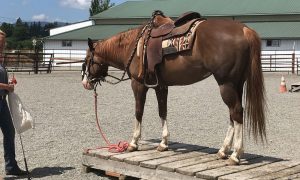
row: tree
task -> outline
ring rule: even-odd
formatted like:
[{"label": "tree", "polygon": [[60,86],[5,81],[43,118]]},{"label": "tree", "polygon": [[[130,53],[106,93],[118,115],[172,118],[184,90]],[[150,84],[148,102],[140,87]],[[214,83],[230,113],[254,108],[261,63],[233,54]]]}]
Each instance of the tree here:
[{"label": "tree", "polygon": [[91,6],[89,10],[90,14],[90,16],[92,16],[99,13],[104,11],[110,8],[115,5],[114,3],[110,3],[110,0],[92,0],[91,2]]},{"label": "tree", "polygon": [[16,22],[15,28],[14,28],[13,32],[13,36],[16,40],[17,41],[21,41],[27,39],[29,36],[29,28],[27,23],[23,23],[21,19],[22,18],[18,18]]}]

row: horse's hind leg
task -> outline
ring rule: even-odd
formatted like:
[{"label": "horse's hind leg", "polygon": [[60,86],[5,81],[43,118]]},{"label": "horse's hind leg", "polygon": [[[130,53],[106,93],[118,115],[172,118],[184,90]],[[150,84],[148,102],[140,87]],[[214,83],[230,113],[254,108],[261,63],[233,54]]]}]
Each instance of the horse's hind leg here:
[{"label": "horse's hind leg", "polygon": [[167,124],[167,105],[168,87],[166,86],[158,86],[155,90],[157,98],[158,103],[159,115],[161,119],[163,131],[162,134],[162,140],[160,144],[157,149],[159,151],[164,151],[168,149],[168,142],[169,132]]},{"label": "horse's hind leg", "polygon": [[137,143],[141,136],[141,128],[142,118],[144,110],[144,106],[146,98],[146,93],[147,95],[148,88],[146,87],[142,84],[133,79],[131,85],[132,85],[132,89],[134,93],[135,101],[135,115],[136,117],[134,129],[133,138],[130,144],[129,143],[128,151],[134,151],[138,149],[138,147]]},{"label": "horse's hind leg", "polygon": [[243,86],[241,85],[237,87],[236,87],[231,83],[226,83],[222,85],[220,85],[220,89],[222,98],[225,103],[229,108],[230,116],[230,124],[224,143],[222,147],[218,153],[219,156],[224,157],[229,150],[233,142],[233,152],[230,157],[228,161],[229,166],[230,165],[235,165],[239,164],[240,160],[240,156],[242,155],[243,151],[243,115],[242,100],[242,96]]},{"label": "horse's hind leg", "polygon": [[234,134],[234,124],[230,116],[230,122],[226,135],[225,139],[221,148],[218,152],[217,155],[220,159],[225,159],[227,158],[227,154],[228,154],[231,148]]}]

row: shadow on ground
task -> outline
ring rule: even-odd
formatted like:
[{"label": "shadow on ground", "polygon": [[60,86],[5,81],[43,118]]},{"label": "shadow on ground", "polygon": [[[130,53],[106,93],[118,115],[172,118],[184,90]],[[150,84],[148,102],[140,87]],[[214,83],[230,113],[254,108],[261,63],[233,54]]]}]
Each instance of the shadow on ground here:
[{"label": "shadow on ground", "polygon": [[[37,178],[48,177],[46,176],[60,175],[64,173],[65,173],[65,171],[76,169],[73,167],[40,167],[42,168],[37,168],[33,169],[30,173],[30,177],[34,179]],[[4,177],[4,180],[24,179],[27,179],[27,176],[18,177],[12,176],[10,177]]]}]

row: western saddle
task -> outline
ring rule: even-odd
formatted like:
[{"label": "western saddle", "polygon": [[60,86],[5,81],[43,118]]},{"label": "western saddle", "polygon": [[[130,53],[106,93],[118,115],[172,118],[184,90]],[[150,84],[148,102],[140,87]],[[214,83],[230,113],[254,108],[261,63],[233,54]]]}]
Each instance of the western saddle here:
[{"label": "western saddle", "polygon": [[[155,68],[156,65],[161,63],[165,55],[174,54],[187,50],[191,49],[193,43],[194,33],[191,32],[191,28],[194,31],[197,22],[201,22],[204,20],[199,13],[195,12],[186,12],[174,21],[163,24],[157,28],[153,28],[150,33],[150,37],[143,37],[148,39],[148,43],[143,45],[143,52],[142,59],[144,65],[140,71],[139,76],[144,75],[144,85],[150,88],[153,88],[157,86],[159,82]],[[183,44],[186,43],[186,48],[180,48],[178,44]],[[178,43],[179,39],[183,40],[187,40],[187,42],[179,42]],[[168,44],[166,47],[163,47],[163,43]],[[181,38],[183,36],[186,38]],[[145,73],[142,73],[143,70]],[[187,39],[190,38],[190,40]]]}]

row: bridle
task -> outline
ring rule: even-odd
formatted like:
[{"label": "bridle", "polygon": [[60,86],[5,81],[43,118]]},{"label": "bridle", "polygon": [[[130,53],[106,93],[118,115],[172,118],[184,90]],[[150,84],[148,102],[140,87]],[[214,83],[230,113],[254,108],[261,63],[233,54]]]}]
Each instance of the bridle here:
[{"label": "bridle", "polygon": [[91,55],[91,57],[88,62],[87,59],[88,61],[87,57],[82,65],[82,79],[85,75],[89,83],[91,83],[95,84],[97,82],[103,81],[105,78],[105,76],[101,76],[96,78],[90,78],[90,68],[95,66],[92,66],[95,64],[99,66],[100,67],[104,65],[95,61],[94,60],[94,53],[92,50]]},{"label": "bridle", "polygon": [[[95,64],[99,66],[104,66],[104,64],[100,63],[94,61],[94,48],[90,49],[91,51],[91,55],[87,65],[87,59],[85,59],[85,61],[82,66],[82,77],[86,76],[88,82],[93,84],[96,85],[94,86],[101,85],[101,82],[105,82],[114,85],[119,83],[123,81],[129,80],[131,76],[129,69],[130,66],[135,54],[136,53],[139,41],[142,37],[146,30],[148,30],[147,34],[147,38],[145,40],[144,44],[147,44],[150,37],[150,34],[153,28],[153,24],[154,18],[158,15],[164,16],[165,17],[162,11],[158,10],[154,11],[150,20],[147,25],[146,24],[137,38],[135,44],[135,46],[129,58],[121,78],[120,78],[107,74],[104,76],[97,77],[95,78],[91,78],[89,77],[90,73],[90,68]],[[110,77],[118,81],[114,82],[105,79],[106,76]],[[126,74],[127,73],[129,77],[125,79],[124,78]]]}]

